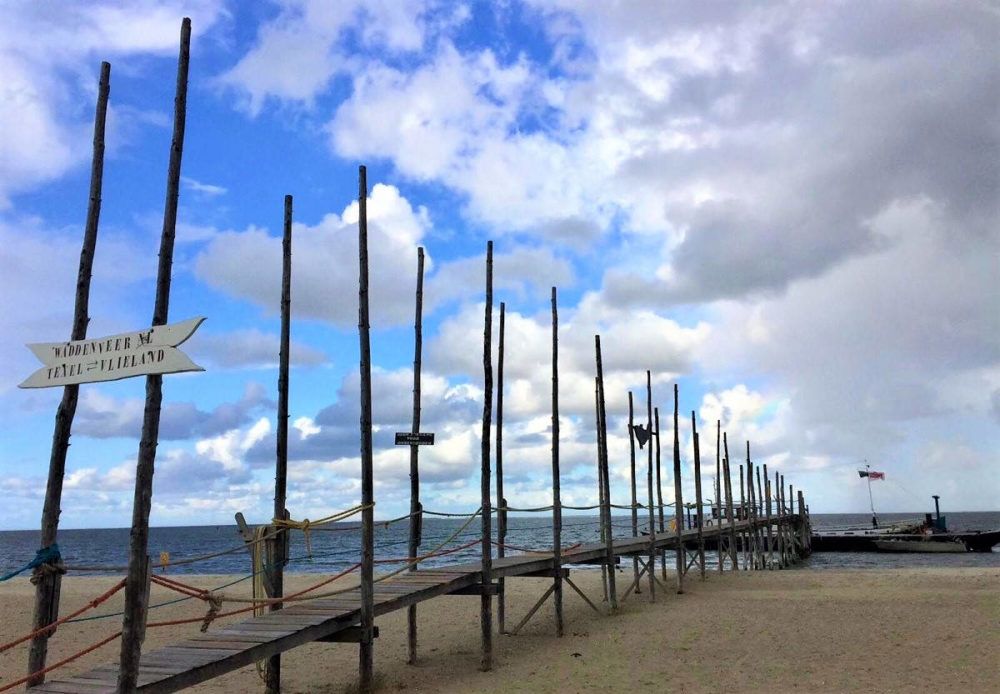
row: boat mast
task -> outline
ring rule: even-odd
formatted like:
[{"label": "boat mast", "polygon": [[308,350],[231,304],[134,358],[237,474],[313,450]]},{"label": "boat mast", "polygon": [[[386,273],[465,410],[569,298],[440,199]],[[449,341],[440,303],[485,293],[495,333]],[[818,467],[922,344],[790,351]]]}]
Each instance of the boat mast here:
[{"label": "boat mast", "polygon": [[866,478],[868,486],[869,495],[873,521],[873,527],[877,528],[878,526],[877,515],[874,508],[871,486],[870,466],[865,459],[866,469]]}]

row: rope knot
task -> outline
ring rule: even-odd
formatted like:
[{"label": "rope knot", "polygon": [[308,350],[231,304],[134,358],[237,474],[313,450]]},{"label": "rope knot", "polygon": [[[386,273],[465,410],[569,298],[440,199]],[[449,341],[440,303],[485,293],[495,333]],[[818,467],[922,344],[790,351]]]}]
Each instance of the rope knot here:
[{"label": "rope knot", "polygon": [[217,594],[209,591],[204,598],[209,604],[209,608],[204,618],[200,627],[200,631],[204,633],[217,616],[222,607],[223,602],[223,598],[222,594]]}]

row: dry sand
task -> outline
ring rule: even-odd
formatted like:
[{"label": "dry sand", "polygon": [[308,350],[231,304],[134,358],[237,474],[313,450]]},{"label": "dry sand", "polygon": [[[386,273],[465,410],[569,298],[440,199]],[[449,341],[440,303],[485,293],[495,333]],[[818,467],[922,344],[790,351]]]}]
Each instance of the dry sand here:
[{"label": "dry sand", "polygon": [[[420,660],[416,667],[405,665],[405,612],[378,619],[382,635],[376,642],[377,683],[382,692],[497,692],[656,691],[683,688],[688,691],[727,691],[884,692],[925,691],[1000,692],[1000,570],[994,568],[836,571],[795,570],[718,576],[710,572],[707,582],[689,579],[687,594],[659,593],[653,606],[645,595],[630,597],[617,617],[600,617],[566,589],[566,637],[555,639],[551,603],[540,611],[518,636],[495,638],[496,665],[492,673],[479,673],[478,597],[443,597],[420,605]],[[285,692],[344,692],[356,689],[357,646],[316,643],[283,655]],[[24,579],[0,585],[0,643],[29,630],[33,588]],[[117,618],[63,626],[51,640],[50,663],[121,628]],[[547,586],[547,579],[508,579],[508,621],[515,624]],[[64,615],[114,583],[114,579],[68,577],[62,584]],[[199,692],[263,692],[255,667],[249,667],[192,689]],[[0,655],[0,685],[21,676],[27,654],[23,645]],[[149,631],[146,649],[166,644],[196,631],[197,624]],[[66,668],[67,673],[118,658],[116,641]],[[155,611],[157,620],[203,615],[205,609],[193,601]],[[575,570],[572,577],[590,596],[600,598],[599,573]],[[178,577],[207,588],[223,583],[226,577]],[[317,581],[315,574],[286,578],[293,588]],[[120,597],[99,608],[98,613],[120,609]],[[156,589],[154,603],[172,596]],[[619,586],[628,578],[621,572]]]}]

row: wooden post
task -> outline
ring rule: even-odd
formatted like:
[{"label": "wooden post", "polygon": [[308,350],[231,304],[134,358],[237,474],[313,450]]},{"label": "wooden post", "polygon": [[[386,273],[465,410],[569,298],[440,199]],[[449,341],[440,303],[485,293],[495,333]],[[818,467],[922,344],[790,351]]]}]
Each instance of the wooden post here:
[{"label": "wooden post", "polygon": [[717,520],[719,527],[719,531],[717,535],[718,572],[722,574],[724,561],[723,548],[724,539],[722,529],[723,505],[722,498],[721,459],[721,420],[717,420],[716,464],[716,497],[715,504],[717,512]]},{"label": "wooden post", "polygon": [[[662,535],[666,532],[661,476],[661,459],[659,413],[658,408],[654,408],[655,437],[656,478],[659,531]],[[660,553],[661,569],[661,575],[664,582],[667,580],[665,549],[661,549]]]},{"label": "wooden post", "polygon": [[808,523],[806,516],[804,497],[803,493],[800,489],[798,492],[798,511],[800,522],[800,534],[803,556],[809,556],[809,547],[810,537]]},{"label": "wooden post", "polygon": [[367,191],[366,168],[362,165],[359,169],[359,331],[360,349],[361,451],[362,523],[362,562],[360,578],[361,607],[360,614],[359,669],[359,688],[362,693],[374,690],[373,661],[374,601],[373,494],[372,406],[371,383],[371,352],[370,347],[368,254],[367,235]]},{"label": "wooden post", "polygon": [[[758,514],[761,518],[765,517],[764,510],[764,496],[763,489],[761,485],[761,466],[755,466],[756,488],[756,493],[758,504]],[[758,529],[759,537],[759,551],[761,568],[766,568],[767,562],[765,551],[765,543],[766,531],[763,527]]]},{"label": "wooden post", "polygon": [[[628,426],[630,447],[630,473],[632,538],[638,537],[638,519],[636,473],[636,459],[634,425],[633,394],[630,390],[628,394],[629,414]],[[633,555],[633,570],[634,574],[633,583],[637,594],[641,594],[639,566],[639,560],[637,555]]]},{"label": "wooden post", "polygon": [[686,558],[683,540],[684,518],[684,510],[681,481],[681,466],[679,436],[679,388],[675,382],[674,387],[674,406],[673,425],[674,429],[673,448],[674,488],[675,496],[676,550],[677,594],[684,593],[683,578],[686,567]]},{"label": "wooden post", "polygon": [[792,517],[795,515],[794,510],[795,497],[793,485],[788,485],[787,506],[788,504],[787,513],[789,522],[788,531],[788,535],[791,553],[791,560],[794,564],[800,558],[798,536],[791,522]]},{"label": "wooden post", "polygon": [[699,435],[697,431],[695,410],[691,414],[694,460],[695,482],[695,488],[697,508],[697,527],[699,567],[701,580],[705,580],[706,576],[705,555],[705,542],[703,533],[704,521],[702,489]]},{"label": "wooden post", "polygon": [[747,474],[748,499],[751,527],[750,539],[751,547],[751,562],[752,568],[756,570],[760,568],[759,544],[759,533],[757,511],[757,501],[754,489],[754,468],[749,453],[749,441],[747,441],[747,454],[746,458]]},{"label": "wooden post", "polygon": [[774,540],[772,526],[771,491],[770,482],[768,475],[766,462],[763,466],[765,511],[767,540],[767,565],[769,569],[774,569]]},{"label": "wooden post", "polygon": [[605,517],[607,530],[606,541],[606,559],[608,567],[608,589],[611,613],[618,612],[618,602],[616,590],[616,580],[614,568],[614,556],[609,475],[609,465],[607,445],[607,420],[600,339],[600,335],[595,335],[596,362],[599,398],[600,422],[602,448],[601,453],[601,462],[603,473]]},{"label": "wooden post", "polygon": [[[507,502],[504,497],[503,478],[503,458],[502,454],[504,375],[505,327],[505,302],[500,302],[500,309],[498,335],[498,350],[496,402],[496,488],[498,504],[497,521],[497,557],[501,560],[505,555],[505,542],[507,534]],[[498,596],[497,611],[498,633],[507,634],[505,620],[505,579],[501,577],[497,579],[498,587]]]},{"label": "wooden post", "polygon": [[[280,303],[280,334],[278,395],[276,427],[276,458],[275,489],[273,517],[276,521],[285,518],[286,504],[289,398],[289,372],[292,236],[293,200],[291,194],[284,197],[282,281]],[[283,597],[283,572],[287,529],[274,534],[268,542],[268,565],[273,593],[270,597]],[[277,653],[268,659],[265,669],[265,689],[268,694],[278,694],[280,690],[281,656]],[[281,610],[281,604],[276,603],[269,606],[269,611]]]},{"label": "wooden post", "polygon": [[[600,389],[599,380],[595,375],[595,423],[597,443],[597,468],[598,502],[600,539],[602,543],[606,543],[607,529],[605,525],[604,506],[604,487],[603,454],[603,434],[601,426]],[[608,564],[602,562],[601,566],[603,597],[604,602],[609,602],[608,587]]]},{"label": "wooden post", "polygon": [[[423,246],[417,248],[417,280],[415,296],[414,345],[411,433],[418,433],[420,429],[421,409],[422,341],[422,324],[423,280],[425,259]],[[419,468],[419,445],[410,445],[410,507],[408,557],[412,560],[417,556],[422,539],[422,507],[420,499]],[[416,605],[410,605],[407,610],[407,663],[416,664],[418,631]],[[409,566],[410,571],[418,571],[418,565],[414,563]]]},{"label": "wooden post", "polygon": [[[741,522],[746,520],[746,498],[745,489],[744,468],[742,464],[739,464],[740,500],[740,508],[738,516]],[[741,530],[739,534],[740,548],[739,548],[743,558],[743,567],[745,571],[748,567],[748,551],[747,530]]]},{"label": "wooden post", "polygon": [[780,473],[775,470],[774,481],[774,497],[776,508],[776,527],[778,555],[778,562],[779,568],[784,568],[786,564],[786,553],[783,522],[782,493],[782,485],[780,479]]},{"label": "wooden post", "polygon": [[[147,601],[148,561],[147,551],[153,477],[162,399],[162,375],[147,375],[143,424],[137,459],[132,524],[130,537],[129,566],[125,589],[125,599],[120,654],[120,666],[117,687],[119,694],[125,694],[135,690],[142,644],[145,634]],[[174,110],[174,126],[168,166],[167,189],[161,238],[152,326],[166,325],[168,316],[171,276],[186,114],[186,102],[190,49],[191,21],[185,17],[182,22]]]},{"label": "wooden post", "polygon": [[[89,320],[89,299],[91,278],[101,209],[106,119],[110,88],[110,64],[102,61],[94,125],[92,164],[88,208],[78,271],[74,315],[70,338],[74,341],[85,339]],[[64,474],[72,426],[78,401],[79,384],[64,386],[61,402],[56,411],[46,491],[41,522],[40,550],[52,546],[57,540]],[[58,564],[48,563],[35,569],[32,576],[36,584],[32,632],[36,631],[57,620],[61,579]],[[54,630],[33,638],[29,648],[28,673],[34,673],[45,668],[48,640]],[[45,675],[39,674],[27,682],[29,688],[42,683]]]},{"label": "wooden post", "polygon": [[564,633],[561,541],[562,516],[561,511],[559,438],[560,432],[559,409],[558,346],[558,323],[557,290],[555,286],[551,288],[552,334],[552,462],[553,496],[553,541],[554,599],[557,637],[562,637]]},{"label": "wooden post", "polygon": [[[486,274],[486,296],[484,318],[484,347],[483,356],[484,378],[484,397],[481,454],[482,551],[482,583],[484,587],[491,583],[492,575],[491,518],[490,477],[490,436],[493,390],[492,355],[493,257],[493,241],[487,243]],[[481,597],[481,659],[480,670],[485,671],[492,669],[492,596],[485,589]]]},{"label": "wooden post", "polygon": [[647,567],[650,601],[655,603],[655,567],[656,545],[656,532],[653,502],[653,424],[651,378],[651,372],[647,369],[647,430],[650,436],[647,451],[647,479],[649,510],[649,535],[650,539],[648,563]]},{"label": "wooden post", "polygon": [[723,434],[723,470],[727,512],[729,543],[729,552],[731,565],[734,570],[738,568],[735,524],[734,519],[732,486],[731,481],[731,473],[729,461],[727,437],[725,431]]}]

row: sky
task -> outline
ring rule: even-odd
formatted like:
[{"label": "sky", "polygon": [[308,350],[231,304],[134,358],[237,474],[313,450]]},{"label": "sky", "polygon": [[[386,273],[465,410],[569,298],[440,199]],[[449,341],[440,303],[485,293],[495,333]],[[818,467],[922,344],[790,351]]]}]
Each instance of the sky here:
[{"label": "sky", "polygon": [[[283,197],[294,196],[288,507],[295,518],[316,518],[358,503],[360,492],[357,272],[358,165],[367,165],[372,327],[376,517],[389,518],[409,510],[409,448],[393,446],[393,432],[410,430],[416,248],[426,248],[422,425],[437,441],[420,449],[422,498],[427,509],[459,511],[478,508],[483,377],[482,351],[486,242],[495,241],[494,333],[505,302],[504,468],[507,503],[524,507],[551,503],[551,286],[559,287],[561,501],[580,506],[595,503],[594,335],[603,338],[613,502],[629,503],[628,392],[645,421],[647,369],[662,422],[664,499],[672,501],[672,384],[679,383],[684,496],[693,497],[691,412],[698,418],[706,486],[713,482],[717,419],[732,442],[734,466],[746,453],[805,490],[812,512],[866,512],[869,493],[856,471],[866,463],[887,475],[872,486],[878,511],[927,511],[938,493],[944,510],[998,510],[1000,495],[1000,11],[989,2],[763,3],[315,0],[244,3],[210,0],[60,3],[14,0],[0,29],[0,335],[0,529],[38,528],[59,390],[16,387],[39,365],[25,344],[68,339],[88,194],[94,106],[101,60],[112,63],[103,200],[90,306],[89,337],[149,327],[162,219],[181,18],[192,17],[193,40],[170,321],[207,317],[183,349],[206,371],[166,376],[151,520],[152,525],[225,524],[240,510],[253,522],[267,522],[273,502]],[[129,525],[145,379],[81,385],[62,498],[62,528]]]}]

